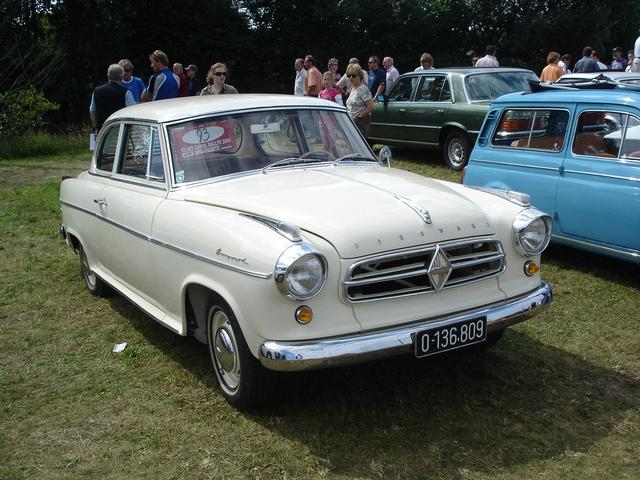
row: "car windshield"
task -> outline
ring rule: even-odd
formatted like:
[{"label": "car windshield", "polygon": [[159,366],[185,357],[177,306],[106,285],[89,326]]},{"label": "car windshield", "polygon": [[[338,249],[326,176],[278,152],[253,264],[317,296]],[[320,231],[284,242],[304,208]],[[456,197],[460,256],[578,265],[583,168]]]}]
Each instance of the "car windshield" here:
[{"label": "car windshield", "polygon": [[539,79],[532,72],[485,72],[487,73],[471,74],[465,77],[465,84],[469,99],[472,101],[488,101],[493,100],[504,94],[521,91],[530,91],[529,80],[535,81]]},{"label": "car windshield", "polygon": [[333,110],[309,109],[287,109],[239,113],[201,118],[168,126],[168,136],[172,159],[174,180],[177,185],[242,172],[290,167],[291,165],[333,161],[347,156],[354,161],[367,161],[374,158],[367,144],[344,112]]}]

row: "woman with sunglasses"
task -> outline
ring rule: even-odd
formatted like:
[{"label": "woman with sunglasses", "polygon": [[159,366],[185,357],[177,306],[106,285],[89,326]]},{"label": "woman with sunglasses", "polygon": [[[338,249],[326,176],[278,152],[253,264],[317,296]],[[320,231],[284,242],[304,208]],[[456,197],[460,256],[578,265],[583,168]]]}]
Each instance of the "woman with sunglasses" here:
[{"label": "woman with sunglasses", "polygon": [[346,69],[346,75],[351,82],[352,88],[346,103],[347,107],[347,112],[363,135],[367,137],[371,122],[371,113],[374,107],[372,96],[367,86],[363,81],[363,72],[359,64],[349,64]]},{"label": "woman with sunglasses", "polygon": [[201,90],[201,95],[233,94],[238,94],[237,89],[230,85],[225,83],[228,69],[227,69],[225,64],[221,63],[216,63],[211,66],[206,78],[208,85]]}]

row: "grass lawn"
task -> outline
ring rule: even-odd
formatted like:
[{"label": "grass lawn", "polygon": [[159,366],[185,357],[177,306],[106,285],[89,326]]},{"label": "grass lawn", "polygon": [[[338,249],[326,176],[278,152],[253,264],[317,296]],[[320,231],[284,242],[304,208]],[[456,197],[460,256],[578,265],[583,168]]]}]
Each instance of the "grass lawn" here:
[{"label": "grass lawn", "polygon": [[[538,317],[508,330],[500,344],[483,354],[442,355],[428,359],[399,358],[351,367],[286,376],[280,403],[254,413],[241,413],[228,406],[218,392],[204,346],[191,339],[178,337],[117,296],[105,300],[90,296],[81,279],[78,259],[57,234],[59,223],[59,178],[88,168],[89,155],[0,160],[0,479],[137,479],[211,478],[288,479],[640,479],[640,269],[632,265],[553,245],[543,256],[543,277],[555,287],[554,303]],[[456,181],[459,175],[444,168],[442,158],[431,153],[395,150],[394,166]],[[114,343],[128,342],[122,354],[111,353]]]}]

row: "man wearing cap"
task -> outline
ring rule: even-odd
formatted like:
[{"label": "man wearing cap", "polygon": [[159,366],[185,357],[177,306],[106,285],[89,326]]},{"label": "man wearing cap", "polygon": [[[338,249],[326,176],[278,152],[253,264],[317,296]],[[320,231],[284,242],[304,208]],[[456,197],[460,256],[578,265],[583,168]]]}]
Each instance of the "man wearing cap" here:
[{"label": "man wearing cap", "polygon": [[201,91],[201,83],[198,77],[198,69],[196,65],[190,63],[185,70],[187,77],[189,78],[187,90],[187,96],[199,96]]},{"label": "man wearing cap", "polygon": [[176,98],[178,94],[180,82],[179,78],[168,68],[169,62],[167,55],[162,50],[155,50],[149,57],[151,67],[155,74],[150,78],[148,86],[143,93],[141,98],[142,102],[146,102],[154,100],[158,100]]},{"label": "man wearing cap", "polygon": [[113,64],[108,67],[107,77],[108,83],[96,87],[91,98],[90,110],[90,116],[93,126],[95,132],[99,131],[106,120],[111,114],[118,110],[136,103],[130,91],[121,85],[122,80],[124,73],[123,68],[118,64]]},{"label": "man wearing cap", "polygon": [[610,66],[611,70],[624,71],[628,65],[628,61],[623,57],[623,51],[621,47],[615,47],[612,52],[614,56],[613,60]]}]

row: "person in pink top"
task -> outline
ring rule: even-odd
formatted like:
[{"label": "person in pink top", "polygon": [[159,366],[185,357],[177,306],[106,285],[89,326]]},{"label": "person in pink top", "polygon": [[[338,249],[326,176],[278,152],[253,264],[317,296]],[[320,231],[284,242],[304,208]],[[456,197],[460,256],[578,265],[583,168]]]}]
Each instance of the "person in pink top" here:
[{"label": "person in pink top", "polygon": [[342,93],[339,89],[335,87],[335,79],[333,71],[328,71],[323,74],[323,90],[319,91],[318,98],[331,101],[343,106]]}]

